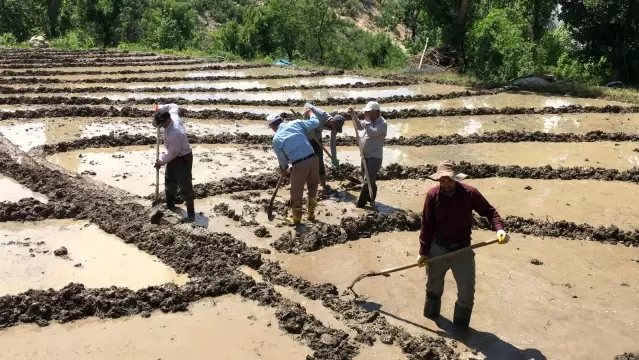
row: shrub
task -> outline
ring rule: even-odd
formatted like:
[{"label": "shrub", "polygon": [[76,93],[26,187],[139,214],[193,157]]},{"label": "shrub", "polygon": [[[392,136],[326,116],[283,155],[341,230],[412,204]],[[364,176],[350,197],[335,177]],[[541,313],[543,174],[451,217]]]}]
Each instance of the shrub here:
[{"label": "shrub", "polygon": [[17,40],[13,34],[9,33],[4,33],[6,34],[0,34],[0,46],[5,47],[13,47],[17,44]]},{"label": "shrub", "polygon": [[50,46],[57,48],[71,49],[76,50],[81,49],[96,48],[96,42],[94,38],[86,31],[78,29],[70,31],[62,37],[57,38],[50,41]]}]

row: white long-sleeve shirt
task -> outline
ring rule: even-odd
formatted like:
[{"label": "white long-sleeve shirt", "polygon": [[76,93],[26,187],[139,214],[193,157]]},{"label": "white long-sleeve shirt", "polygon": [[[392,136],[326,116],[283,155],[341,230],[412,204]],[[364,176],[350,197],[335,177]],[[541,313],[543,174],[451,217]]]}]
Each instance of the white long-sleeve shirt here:
[{"label": "white long-sleeve shirt", "polygon": [[186,132],[183,126],[179,113],[179,107],[175,104],[158,105],[158,109],[168,109],[172,120],[170,125],[165,129],[163,134],[164,142],[167,152],[167,153],[160,154],[158,161],[163,165],[177,157],[186,155],[192,152],[192,150],[189,144]]}]

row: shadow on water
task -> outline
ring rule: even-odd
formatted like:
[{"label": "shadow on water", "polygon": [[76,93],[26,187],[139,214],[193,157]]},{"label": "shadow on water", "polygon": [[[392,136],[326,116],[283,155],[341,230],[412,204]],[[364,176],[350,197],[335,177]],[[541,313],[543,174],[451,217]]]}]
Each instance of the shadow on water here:
[{"label": "shadow on water", "polygon": [[[208,228],[210,222],[210,218],[209,217],[204,215],[197,211],[197,208],[196,210],[195,221],[193,222],[197,225],[204,228]],[[183,209],[178,207],[175,212],[175,213],[180,215],[185,218],[187,218],[188,214],[187,214],[186,210]]]},{"label": "shadow on water", "polygon": [[363,301],[357,303],[363,308],[369,311],[377,311],[381,314],[442,337],[455,340],[464,344],[470,349],[474,350],[484,355],[486,360],[547,360],[546,356],[538,349],[520,349],[492,333],[479,331],[471,327],[468,331],[458,331],[452,321],[441,316],[435,321],[438,329],[432,329],[417,323],[382,310],[382,305],[374,302]]}]

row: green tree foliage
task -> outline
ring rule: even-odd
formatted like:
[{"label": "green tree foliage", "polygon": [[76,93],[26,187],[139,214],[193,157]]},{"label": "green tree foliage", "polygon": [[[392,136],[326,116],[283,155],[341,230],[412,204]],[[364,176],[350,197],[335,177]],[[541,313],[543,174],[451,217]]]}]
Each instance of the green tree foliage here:
[{"label": "green tree foliage", "polygon": [[562,11],[559,16],[567,25],[573,38],[579,44],[578,54],[585,63],[598,63],[601,58],[606,58],[612,69],[612,80],[621,80],[626,82],[639,83],[639,3],[635,0],[592,0],[588,1],[568,0],[560,0]]},{"label": "green tree foliage", "polygon": [[467,69],[480,78],[501,81],[507,81],[525,72],[532,70],[533,65],[532,52],[532,44],[525,39],[522,29],[523,18],[515,13],[500,9],[493,9],[486,17],[475,24],[469,33],[468,40]]},{"label": "green tree foliage", "polygon": [[46,3],[35,0],[5,0],[0,11],[0,33],[10,33],[20,42],[28,40],[31,36],[38,35],[44,35],[48,33],[48,20]]}]

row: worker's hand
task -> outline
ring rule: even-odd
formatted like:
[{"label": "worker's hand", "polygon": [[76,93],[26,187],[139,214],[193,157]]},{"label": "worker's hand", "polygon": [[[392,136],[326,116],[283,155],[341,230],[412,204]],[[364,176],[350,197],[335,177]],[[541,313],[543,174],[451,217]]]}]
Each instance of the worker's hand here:
[{"label": "worker's hand", "polygon": [[157,159],[154,166],[156,169],[160,169],[162,167],[162,163],[158,160]]},{"label": "worker's hand", "polygon": [[353,107],[349,107],[348,110],[348,114],[352,116],[357,114],[356,113],[356,112],[354,108]]},{"label": "worker's hand", "polygon": [[282,176],[287,177],[291,174],[290,173],[289,171],[284,169],[280,169],[280,172]]},{"label": "worker's hand", "polygon": [[155,110],[157,113],[159,106],[157,103],[155,106]]},{"label": "worker's hand", "polygon": [[505,244],[509,242],[510,238],[510,236],[503,230],[498,230],[496,234],[497,234],[498,243],[501,244]]},{"label": "worker's hand", "polygon": [[332,161],[332,165],[335,167],[339,167],[339,160],[335,158],[334,158],[330,161]]},{"label": "worker's hand", "polygon": [[303,114],[304,119],[309,119],[311,115],[312,111],[309,107],[308,109],[304,109]]},{"label": "worker's hand", "polygon": [[426,265],[428,257],[424,255],[418,255],[417,259],[417,263],[419,267],[424,267]]}]

